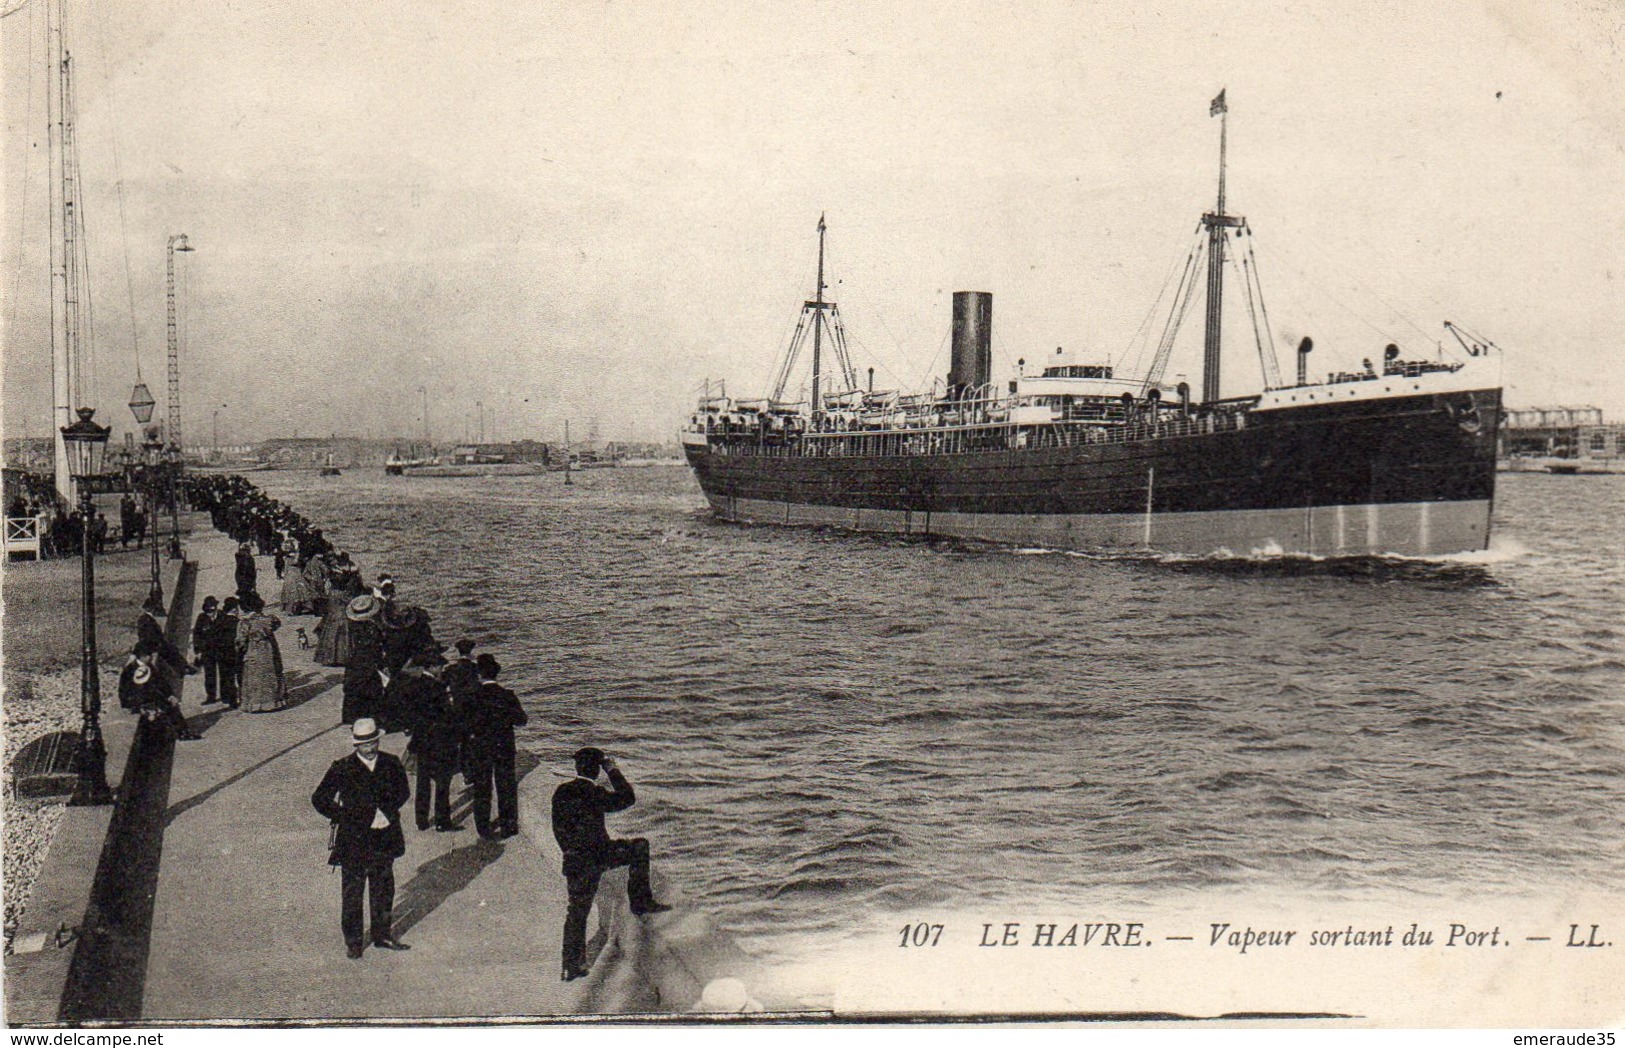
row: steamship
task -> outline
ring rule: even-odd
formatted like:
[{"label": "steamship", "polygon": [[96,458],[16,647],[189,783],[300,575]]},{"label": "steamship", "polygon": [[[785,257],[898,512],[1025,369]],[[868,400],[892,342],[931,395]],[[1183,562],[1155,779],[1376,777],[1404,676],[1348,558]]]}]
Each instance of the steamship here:
[{"label": "steamship", "polygon": [[[1444,324],[1461,349],[1460,359],[1404,359],[1397,344],[1384,346],[1381,363],[1309,380],[1310,338],[1298,344],[1296,381],[1282,381],[1264,317],[1258,346],[1264,389],[1250,396],[1220,398],[1221,330],[1225,262],[1240,259],[1256,332],[1262,305],[1246,219],[1225,209],[1225,128],[1221,119],[1218,204],[1201,225],[1148,372],[1130,377],[1105,364],[1057,364],[997,386],[991,381],[992,296],[985,292],[954,292],[950,367],[945,388],[922,393],[879,391],[859,385],[836,304],[824,296],[824,219],[820,217],[817,285],[778,368],[773,395],[756,400],[704,395],[682,436],[686,457],[716,515],[729,521],[836,527],[1089,551],[1140,550],[1199,556],[1435,556],[1484,549],[1489,541],[1501,399],[1498,348],[1458,325]],[[1200,399],[1186,384],[1162,381],[1175,335],[1199,284],[1205,284],[1205,330]],[[812,377],[808,401],[785,400],[791,371],[810,342]],[[826,349],[836,359],[832,376],[824,366]],[[1222,91],[1211,113],[1226,116]]]}]

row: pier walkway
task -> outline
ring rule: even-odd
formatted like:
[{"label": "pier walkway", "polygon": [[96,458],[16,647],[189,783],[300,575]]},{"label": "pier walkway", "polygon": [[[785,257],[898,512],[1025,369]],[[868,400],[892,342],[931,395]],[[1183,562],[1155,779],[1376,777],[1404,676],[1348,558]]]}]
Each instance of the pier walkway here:
[{"label": "pier walkway", "polygon": [[[361,960],[348,959],[339,927],[339,873],[327,864],[328,824],[311,806],[310,795],[331,762],[351,752],[349,729],[340,723],[341,670],[314,665],[315,617],[284,615],[279,637],[289,691],[287,707],[260,715],[202,705],[202,676],[186,678],[182,708],[203,739],[171,746],[132,791],[128,778],[117,809],[128,836],[115,888],[99,887],[123,911],[99,930],[92,905],[90,948],[75,956],[59,1012],[8,1000],[9,1021],[27,1024],[113,1019],[145,1023],[474,1019],[533,1019],[584,1014],[687,1013],[713,977],[736,974],[749,960],[701,914],[679,908],[651,918],[633,918],[625,904],[624,870],[605,875],[589,929],[592,975],[566,984],[560,980],[565,888],[546,807],[555,778],[522,752],[519,771],[548,780],[521,782],[521,834],[500,842],[481,840],[473,829],[467,789],[454,799],[453,818],[465,828],[453,833],[416,831],[410,805],[403,812],[408,851],[396,864],[395,935],[412,948],[404,953],[368,948]],[[233,543],[203,525],[188,546],[198,574],[178,615],[188,615],[204,596],[233,593]],[[406,738],[391,733],[382,748],[401,756]],[[84,851],[93,842],[58,839],[53,848]],[[275,578],[262,564],[263,591],[274,597]],[[304,626],[312,648],[300,649],[296,631]]]},{"label": "pier walkway", "polygon": [[[279,633],[289,690],[289,706],[271,713],[207,712],[191,718],[204,740],[176,745],[164,822],[142,1014],[144,1020],[541,1016],[595,1011],[592,980],[560,982],[560,958],[564,895],[556,847],[533,813],[522,834],[502,842],[481,840],[474,831],[463,799],[456,817],[469,825],[460,833],[417,832],[405,810],[407,852],[396,864],[396,935],[413,948],[399,953],[369,948],[361,960],[347,959],[339,929],[339,872],[327,864],[328,823],[311,807],[310,796],[330,762],[351,752],[348,729],[339,722],[341,670],[317,666],[296,641],[297,626],[314,634],[314,616],[286,617]],[[200,566],[196,593],[225,596],[234,590],[230,541],[219,535],[207,535],[194,546]],[[187,712],[219,710],[201,706],[201,677],[190,680]],[[388,735],[383,748],[401,756],[404,736]]]}]

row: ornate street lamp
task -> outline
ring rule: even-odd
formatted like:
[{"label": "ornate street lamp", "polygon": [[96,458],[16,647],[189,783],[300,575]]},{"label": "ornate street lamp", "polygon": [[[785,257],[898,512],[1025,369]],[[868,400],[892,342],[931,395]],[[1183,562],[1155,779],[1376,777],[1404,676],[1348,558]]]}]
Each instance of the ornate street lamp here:
[{"label": "ornate street lamp", "polygon": [[132,392],[129,406],[138,424],[144,427],[151,421],[156,402],[145,382],[138,382]]},{"label": "ornate street lamp", "polygon": [[69,805],[107,805],[113,799],[105,777],[106,752],[99,724],[100,709],[99,672],[97,661],[95,625],[93,495],[100,491],[119,490],[121,478],[101,473],[102,459],[111,429],[93,423],[94,408],[79,408],[79,421],[60,430],[66,450],[70,472],[78,488],[81,521],[82,561],[82,645],[81,700],[82,728],[76,756],[78,779]]}]

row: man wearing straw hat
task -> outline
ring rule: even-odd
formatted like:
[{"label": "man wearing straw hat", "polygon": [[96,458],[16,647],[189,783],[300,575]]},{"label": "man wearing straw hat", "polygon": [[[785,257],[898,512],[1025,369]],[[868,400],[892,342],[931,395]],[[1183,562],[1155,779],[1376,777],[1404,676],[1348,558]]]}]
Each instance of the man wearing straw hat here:
[{"label": "man wearing straw hat", "polygon": [[312,805],[334,825],[329,863],[341,869],[341,926],[350,959],[360,958],[364,950],[362,896],[365,890],[370,901],[370,938],[375,947],[402,951],[410,948],[395,938],[391,927],[394,892],[393,862],[406,851],[399,813],[409,798],[409,784],[401,760],[379,748],[382,733],[372,718],[357,718],[352,729],[353,754],[334,762],[313,794]]}]

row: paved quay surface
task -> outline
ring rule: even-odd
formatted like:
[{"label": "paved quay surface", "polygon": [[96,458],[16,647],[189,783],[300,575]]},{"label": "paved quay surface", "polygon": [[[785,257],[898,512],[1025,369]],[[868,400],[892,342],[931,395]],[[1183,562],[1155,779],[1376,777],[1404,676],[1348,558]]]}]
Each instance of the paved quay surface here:
[{"label": "paved quay surface", "polygon": [[[407,853],[396,862],[395,933],[413,949],[399,953],[369,948],[360,961],[347,958],[339,928],[339,874],[327,864],[328,823],[311,807],[310,795],[331,761],[350,753],[349,732],[339,721],[341,670],[313,665],[315,617],[284,615],[279,636],[290,694],[288,707],[260,715],[202,705],[201,676],[189,677],[184,709],[204,740],[177,744],[169,786],[141,1012],[144,1021],[485,1017],[530,1017],[659,1009],[645,986],[614,963],[628,954],[614,943],[602,952],[592,977],[566,984],[560,980],[564,888],[556,846],[533,806],[522,811],[522,834],[502,842],[482,841],[474,831],[465,792],[453,814],[467,828],[457,833],[418,832],[405,809]],[[233,593],[232,544],[219,534],[201,534],[190,550],[199,563],[196,598]],[[270,601],[278,589],[268,558],[261,558],[261,588]],[[392,733],[383,748],[400,756],[406,739]],[[311,636],[312,649],[299,649],[295,630],[302,625]],[[607,877],[600,899],[617,890]]]},{"label": "paved quay surface", "polygon": [[[57,1017],[75,950],[73,940],[88,917],[94,885],[116,809],[111,805],[63,808],[27,897],[5,965],[6,1020],[43,1021]],[[23,720],[30,697],[18,684],[42,668],[77,660],[80,637],[77,598],[81,564],[77,560],[7,565],[5,584],[5,686],[8,730]],[[106,780],[113,791],[121,790],[136,734],[135,721],[117,705],[117,675],[135,635],[133,624],[149,583],[147,552],[131,551],[121,557],[97,556],[98,644]],[[164,559],[159,562],[164,594],[172,599],[180,595],[181,562]],[[7,848],[18,846],[8,825]],[[70,672],[78,695],[77,665]],[[56,575],[52,579],[36,573],[36,569]]]}]

